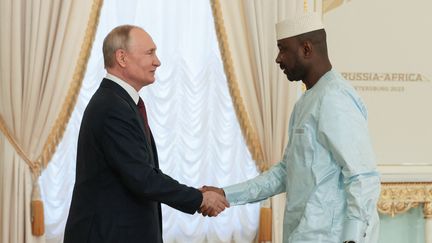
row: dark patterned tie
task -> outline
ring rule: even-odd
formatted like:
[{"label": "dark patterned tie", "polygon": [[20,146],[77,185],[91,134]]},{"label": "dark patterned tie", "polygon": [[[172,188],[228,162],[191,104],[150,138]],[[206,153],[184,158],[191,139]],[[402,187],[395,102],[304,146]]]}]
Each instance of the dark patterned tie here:
[{"label": "dark patterned tie", "polygon": [[144,121],[145,133],[146,138],[149,144],[151,145],[151,131],[149,126],[148,121],[146,110],[143,100],[140,97],[137,105],[140,112],[142,116]]}]

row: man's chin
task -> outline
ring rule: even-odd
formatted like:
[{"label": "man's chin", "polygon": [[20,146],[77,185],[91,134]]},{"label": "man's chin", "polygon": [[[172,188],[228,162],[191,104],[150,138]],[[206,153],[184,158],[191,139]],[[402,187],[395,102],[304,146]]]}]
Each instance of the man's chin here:
[{"label": "man's chin", "polygon": [[302,81],[300,80],[302,79],[294,77],[287,75],[286,74],[287,79],[292,82]]},{"label": "man's chin", "polygon": [[145,81],[143,86],[147,86],[153,84],[154,83],[156,79],[154,78],[152,79],[150,79]]},{"label": "man's chin", "polygon": [[298,81],[298,80],[288,76],[287,74],[287,79],[292,82]]}]

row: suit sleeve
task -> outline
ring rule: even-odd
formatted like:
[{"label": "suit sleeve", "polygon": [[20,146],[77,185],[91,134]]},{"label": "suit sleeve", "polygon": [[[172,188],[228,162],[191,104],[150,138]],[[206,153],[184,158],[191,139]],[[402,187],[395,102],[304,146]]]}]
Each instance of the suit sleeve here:
[{"label": "suit sleeve", "polygon": [[117,109],[112,109],[105,117],[104,122],[102,139],[103,149],[109,167],[118,174],[125,187],[126,187],[135,195],[139,198],[164,203],[181,211],[192,214],[198,210],[202,201],[202,193],[197,189],[181,184],[155,167],[154,162],[146,145],[144,134],[139,125],[139,121],[133,109],[129,105],[125,105]]}]

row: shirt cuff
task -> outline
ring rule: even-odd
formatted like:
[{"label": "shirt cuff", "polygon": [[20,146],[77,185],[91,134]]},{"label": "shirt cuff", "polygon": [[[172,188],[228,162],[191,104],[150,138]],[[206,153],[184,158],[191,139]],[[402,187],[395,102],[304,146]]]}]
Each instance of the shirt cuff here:
[{"label": "shirt cuff", "polygon": [[346,219],[345,221],[344,228],[343,241],[347,241],[364,242],[364,238],[366,237],[366,229],[368,224],[362,221],[354,219]]},{"label": "shirt cuff", "polygon": [[224,190],[225,196],[227,200],[232,206],[238,205],[242,204],[241,203],[239,199],[244,192],[245,189],[240,186],[237,184],[238,185],[234,185],[222,188]]}]

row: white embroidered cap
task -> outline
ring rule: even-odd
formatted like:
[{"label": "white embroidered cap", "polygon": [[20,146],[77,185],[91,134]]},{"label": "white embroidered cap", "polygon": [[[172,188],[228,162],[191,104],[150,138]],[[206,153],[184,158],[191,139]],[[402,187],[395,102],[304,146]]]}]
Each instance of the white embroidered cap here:
[{"label": "white embroidered cap", "polygon": [[306,13],[302,13],[291,17],[280,22],[276,24],[276,28],[277,40],[278,40],[295,36],[316,30],[320,29],[324,29],[324,26],[322,22],[321,15],[314,12],[310,12]]}]

